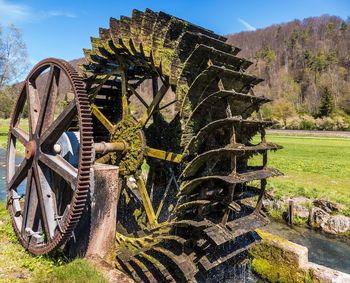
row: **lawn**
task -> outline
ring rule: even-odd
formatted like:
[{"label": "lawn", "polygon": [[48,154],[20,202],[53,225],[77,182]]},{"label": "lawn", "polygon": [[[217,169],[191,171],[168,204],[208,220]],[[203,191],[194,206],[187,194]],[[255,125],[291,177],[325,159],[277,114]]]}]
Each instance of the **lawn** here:
[{"label": "lawn", "polygon": [[32,256],[20,245],[16,237],[10,222],[10,218],[5,208],[4,203],[0,203],[0,282],[49,282],[76,283],[80,282],[93,283],[107,283],[103,275],[96,270],[90,263],[83,259],[76,259],[70,262],[59,252],[53,255],[47,256]]},{"label": "lawn", "polygon": [[6,148],[8,133],[10,121],[9,119],[0,119],[0,147],[2,148]]},{"label": "lawn", "polygon": [[[8,138],[8,134],[10,122],[10,119],[0,119],[0,148],[6,148]],[[28,132],[29,125],[28,123],[28,119],[21,119],[19,125],[19,127],[27,132]],[[18,153],[24,153],[24,147],[20,145],[17,150],[18,150]]]},{"label": "lawn", "polygon": [[267,187],[274,190],[277,196],[287,195],[288,196],[294,196],[301,195],[312,198],[322,198],[344,204],[344,213],[350,216],[350,138],[334,137],[297,136],[274,134],[268,134],[267,140],[283,146],[284,148],[276,152],[270,152],[268,166],[277,168],[284,173],[284,176],[270,179]]}]

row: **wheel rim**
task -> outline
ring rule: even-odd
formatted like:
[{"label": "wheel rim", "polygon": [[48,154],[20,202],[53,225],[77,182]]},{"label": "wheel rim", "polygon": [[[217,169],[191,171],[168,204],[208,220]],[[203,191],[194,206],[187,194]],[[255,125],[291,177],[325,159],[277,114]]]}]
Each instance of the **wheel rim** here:
[{"label": "wheel rim", "polygon": [[[44,254],[60,247],[70,238],[84,208],[89,190],[89,180],[90,168],[93,160],[92,151],[91,118],[89,114],[89,108],[83,83],[79,79],[77,74],[71,66],[65,61],[56,59],[46,59],[36,65],[26,79],[18,99],[11,122],[8,141],[7,168],[7,192],[8,206],[16,233],[24,247],[34,254]],[[78,162],[74,165],[67,157],[60,154],[62,150],[59,139],[73,126],[80,131],[76,138],[81,141],[80,148],[76,153]],[[63,101],[67,104],[59,107],[59,87],[63,76],[68,83],[72,97],[70,102]],[[16,152],[19,143],[25,147],[25,157],[17,168],[15,164]],[[28,106],[28,132],[18,126]],[[23,181],[27,182],[24,194],[20,195],[18,188]],[[37,87],[38,79],[42,80],[46,79],[45,88]]]}]

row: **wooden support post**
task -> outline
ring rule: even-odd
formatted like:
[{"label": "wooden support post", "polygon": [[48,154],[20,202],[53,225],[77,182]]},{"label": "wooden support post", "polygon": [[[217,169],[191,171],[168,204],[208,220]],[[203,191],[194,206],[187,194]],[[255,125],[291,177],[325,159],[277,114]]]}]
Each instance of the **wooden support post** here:
[{"label": "wooden support post", "polygon": [[93,165],[93,177],[91,207],[91,220],[90,237],[86,255],[86,257],[95,257],[97,256],[110,263],[115,257],[115,242],[117,209],[117,205],[120,193],[119,174],[119,168],[116,166],[98,164]]},{"label": "wooden support post", "polygon": [[119,167],[96,163],[92,168],[91,172],[90,197],[84,211],[81,219],[78,225],[74,231],[73,236],[66,245],[67,253],[70,258],[80,257],[94,257],[102,259],[110,264],[114,261],[116,227],[117,215],[117,205],[120,193],[119,176]]},{"label": "wooden support post", "polygon": [[84,212],[84,214],[78,226],[74,231],[74,235],[66,247],[68,250],[70,257],[84,257],[97,267],[109,282],[114,283],[123,282],[130,283],[135,282],[120,271],[116,269],[114,264],[116,253],[115,242],[116,244],[117,205],[120,193],[121,187],[119,183],[119,167],[102,164],[96,164],[92,166],[90,191],[91,189],[91,198]]},{"label": "wooden support post", "polygon": [[288,222],[290,226],[291,225],[292,227],[293,223],[293,219],[294,209],[294,204],[293,200],[289,200],[288,218]]}]

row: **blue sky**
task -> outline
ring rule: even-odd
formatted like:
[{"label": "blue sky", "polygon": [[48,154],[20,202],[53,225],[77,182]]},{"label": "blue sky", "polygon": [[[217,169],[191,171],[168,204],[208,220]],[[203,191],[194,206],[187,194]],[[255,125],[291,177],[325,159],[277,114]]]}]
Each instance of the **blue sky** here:
[{"label": "blue sky", "polygon": [[337,15],[345,19],[350,15],[350,0],[289,0],[279,1],[267,0],[255,1],[243,0],[238,1],[230,0],[203,0],[199,1],[181,0],[172,1],[168,0],[122,0],[114,1],[82,0],[70,1],[66,0],[54,1],[35,0],[23,1],[0,0],[0,24],[5,25],[12,23],[22,29],[24,39],[27,44],[31,65],[47,57],[55,57],[69,60],[82,57],[82,49],[90,46],[89,40],[90,36],[97,36],[99,27],[108,27],[109,17],[118,17],[122,15],[130,16],[133,8],[143,10],[148,7],[156,11],[161,10],[212,30],[220,34],[226,34],[266,27],[272,24],[285,22],[295,19],[301,19],[312,16],[319,16],[323,14]]}]

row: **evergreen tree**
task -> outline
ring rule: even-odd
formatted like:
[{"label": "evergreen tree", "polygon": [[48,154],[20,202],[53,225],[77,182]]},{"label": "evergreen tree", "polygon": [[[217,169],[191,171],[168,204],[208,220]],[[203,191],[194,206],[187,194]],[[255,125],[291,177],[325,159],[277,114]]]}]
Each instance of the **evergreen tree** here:
[{"label": "evergreen tree", "polygon": [[332,95],[328,87],[324,87],[323,92],[321,98],[321,106],[320,104],[318,115],[319,117],[330,116],[334,110],[334,103]]}]

